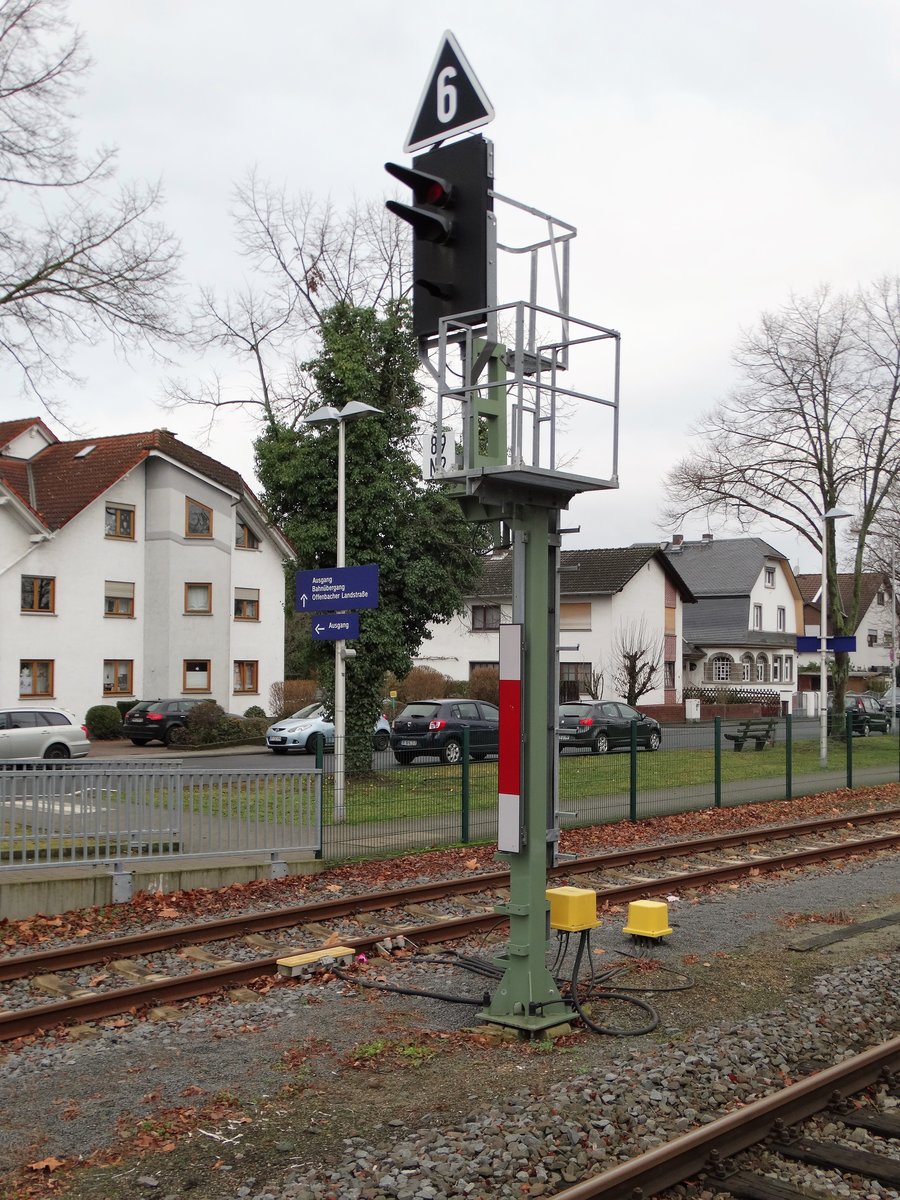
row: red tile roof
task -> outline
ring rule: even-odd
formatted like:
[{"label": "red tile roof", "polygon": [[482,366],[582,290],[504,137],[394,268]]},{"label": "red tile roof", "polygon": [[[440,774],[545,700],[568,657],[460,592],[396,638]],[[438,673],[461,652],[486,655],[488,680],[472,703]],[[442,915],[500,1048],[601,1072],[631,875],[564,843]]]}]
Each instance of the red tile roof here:
[{"label": "red tile roof", "polygon": [[33,426],[40,425],[51,439],[55,440],[53,435],[40,418],[25,418],[10,421],[0,422],[0,453],[18,436]]},{"label": "red tile roof", "polygon": [[[859,614],[862,619],[875,599],[877,594],[888,582],[888,577],[878,572],[863,572],[861,577]],[[804,604],[816,610],[820,609],[817,596],[821,588],[821,572],[811,574],[796,574],[796,578]],[[848,611],[852,603],[853,585],[854,577],[852,573],[839,573],[838,578],[839,590],[844,611]],[[889,605],[890,587],[886,589],[888,607]]]},{"label": "red tile roof", "polygon": [[[256,499],[239,474],[212,458],[181,442],[168,431],[158,429],[142,433],[83,439],[52,444],[27,461],[0,454],[0,482],[12,489],[40,518],[49,529],[59,529],[105,492],[124,475],[153,454],[163,455],[203,475],[236,494]],[[33,419],[0,423],[0,448],[37,421]],[[78,452],[90,446],[94,448],[85,457],[77,458]]]}]

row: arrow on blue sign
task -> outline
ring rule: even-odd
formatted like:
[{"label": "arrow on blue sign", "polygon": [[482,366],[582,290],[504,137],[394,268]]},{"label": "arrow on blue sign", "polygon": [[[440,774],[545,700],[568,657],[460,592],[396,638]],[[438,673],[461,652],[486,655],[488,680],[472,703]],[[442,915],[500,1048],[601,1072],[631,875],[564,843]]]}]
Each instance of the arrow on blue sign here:
[{"label": "arrow on blue sign", "polygon": [[324,568],[319,570],[304,570],[297,573],[295,606],[297,611],[316,612],[330,612],[377,608],[378,602],[379,567],[376,563],[362,566]]},{"label": "arrow on blue sign", "polygon": [[336,615],[312,617],[311,628],[313,640],[354,640],[359,637],[360,619],[357,613],[345,613]]}]

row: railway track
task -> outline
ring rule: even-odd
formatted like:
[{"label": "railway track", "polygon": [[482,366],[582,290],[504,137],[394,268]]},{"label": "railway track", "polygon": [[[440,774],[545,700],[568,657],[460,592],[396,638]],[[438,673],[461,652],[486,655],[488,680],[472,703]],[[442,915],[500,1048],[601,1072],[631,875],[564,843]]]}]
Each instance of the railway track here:
[{"label": "railway track", "polygon": [[[8,1001],[0,1015],[0,1041],[7,1041],[65,1024],[100,1019],[149,1005],[172,1003],[239,986],[276,973],[279,958],[335,940],[359,953],[371,951],[386,940],[404,938],[418,945],[455,941],[489,930],[501,923],[492,906],[507,897],[508,872],[498,871],[361,895],[341,897],[260,913],[254,913],[0,959],[0,982],[27,978],[52,998],[41,1006],[14,1008]],[[734,880],[895,848],[900,842],[900,810],[892,809],[753,829],[706,838],[586,856],[564,864],[549,873],[552,879],[574,878],[596,889],[600,905],[621,905],[633,899],[710,886]],[[70,974],[92,965],[104,967],[88,984]],[[765,854],[764,845],[776,841],[790,843],[777,854]],[[375,926],[373,914],[391,912],[393,923]],[[656,875],[634,873],[639,864],[653,865]],[[149,956],[168,954],[164,970]],[[215,953],[196,948],[219,942]],[[867,836],[859,836],[859,827],[874,826]],[[742,846],[741,857],[723,854]],[[129,986],[114,986],[124,975]]]},{"label": "railway track", "polygon": [[[900,1036],[806,1078],[604,1172],[554,1194],[556,1200],[633,1200],[637,1195],[647,1200],[699,1175],[698,1190],[728,1193],[744,1200],[799,1200],[808,1193],[783,1181],[789,1162],[805,1162],[855,1176],[854,1195],[871,1194],[866,1179],[900,1190],[900,1119],[895,1112],[847,1103],[881,1080],[896,1099],[900,1082]],[[849,1129],[865,1129],[876,1135],[878,1149],[858,1149],[797,1125],[826,1110]]]}]

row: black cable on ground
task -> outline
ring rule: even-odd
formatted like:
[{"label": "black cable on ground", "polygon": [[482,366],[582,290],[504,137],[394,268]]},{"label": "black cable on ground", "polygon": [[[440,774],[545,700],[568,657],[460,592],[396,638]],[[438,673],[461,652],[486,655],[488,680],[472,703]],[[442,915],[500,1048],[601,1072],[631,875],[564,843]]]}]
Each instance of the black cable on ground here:
[{"label": "black cable on ground", "polygon": [[[620,1037],[642,1035],[653,1031],[659,1024],[659,1014],[651,1004],[634,996],[625,995],[616,991],[594,990],[594,980],[588,986],[588,990],[583,999],[579,997],[579,978],[582,959],[590,939],[590,931],[584,929],[580,936],[572,973],[570,1002],[585,1026],[593,1032]],[[592,1019],[584,1010],[584,1003],[603,1000],[616,1001],[636,1008],[649,1016],[649,1021],[637,1028],[624,1028],[600,1024]]]}]

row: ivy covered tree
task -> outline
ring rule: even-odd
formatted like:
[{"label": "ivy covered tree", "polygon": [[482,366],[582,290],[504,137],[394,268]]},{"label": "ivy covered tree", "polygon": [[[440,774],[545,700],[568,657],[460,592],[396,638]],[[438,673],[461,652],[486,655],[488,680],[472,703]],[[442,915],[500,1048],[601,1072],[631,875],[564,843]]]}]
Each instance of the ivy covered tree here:
[{"label": "ivy covered tree", "polygon": [[[405,677],[431,622],[451,619],[479,574],[478,529],[464,519],[459,504],[439,486],[425,481],[415,460],[416,425],[422,399],[416,377],[418,358],[406,304],[397,304],[380,315],[372,309],[340,304],[322,315],[320,353],[304,366],[315,385],[318,402],[340,409],[351,400],[374,405],[382,413],[345,424],[346,565],[379,564],[379,608],[361,613],[357,657],[347,667],[347,766],[350,771],[370,770],[372,728],[380,710],[385,672]],[[335,425],[290,426],[271,419],[256,443],[257,470],[269,511],[297,548],[298,569],[322,568],[335,565],[336,537],[338,433]],[[333,643],[315,644],[320,680],[333,701]]]}]

